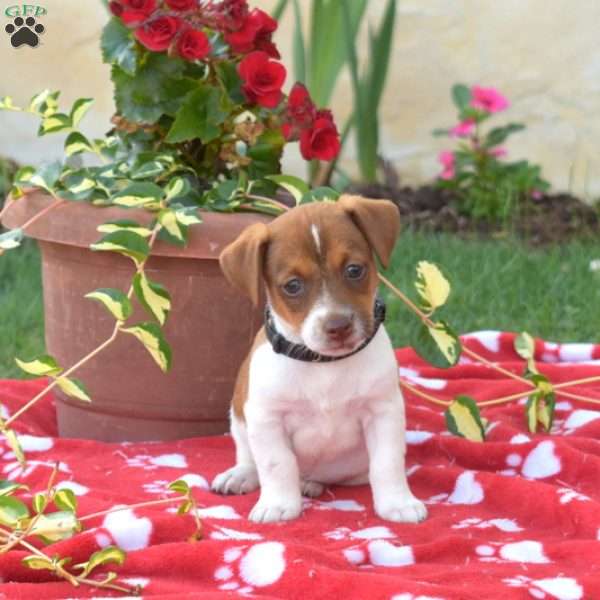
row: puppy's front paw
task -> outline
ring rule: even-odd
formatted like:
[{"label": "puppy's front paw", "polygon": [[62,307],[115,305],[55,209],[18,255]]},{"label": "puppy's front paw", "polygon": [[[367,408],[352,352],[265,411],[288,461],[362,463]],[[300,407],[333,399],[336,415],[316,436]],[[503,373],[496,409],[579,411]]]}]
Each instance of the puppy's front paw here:
[{"label": "puppy's front paw", "polygon": [[411,496],[410,497],[393,499],[387,502],[383,502],[376,506],[376,512],[382,519],[395,522],[417,523],[423,520],[427,517],[427,509],[425,505],[415,497]]},{"label": "puppy's front paw", "polygon": [[216,492],[222,494],[244,494],[249,493],[255,490],[259,487],[259,481],[256,468],[252,466],[242,465],[237,465],[216,476],[211,485],[211,489]]},{"label": "puppy's front paw", "polygon": [[284,500],[280,499],[272,501],[261,498],[252,510],[249,516],[250,520],[257,523],[265,523],[291,520],[300,516],[302,509],[302,502],[300,497],[297,499]]}]

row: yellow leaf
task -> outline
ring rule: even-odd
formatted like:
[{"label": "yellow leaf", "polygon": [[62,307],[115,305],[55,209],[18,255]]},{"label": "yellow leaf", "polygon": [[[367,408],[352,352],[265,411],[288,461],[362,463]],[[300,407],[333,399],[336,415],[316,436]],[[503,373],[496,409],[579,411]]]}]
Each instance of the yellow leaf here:
[{"label": "yellow leaf", "polygon": [[183,242],[184,238],[182,233],[175,213],[172,211],[166,210],[168,211],[163,211],[159,214],[158,219],[160,223],[165,229],[167,232],[178,240]]},{"label": "yellow leaf", "polygon": [[135,276],[134,281],[134,287],[137,296],[144,305],[158,321],[163,326],[171,309],[171,301],[168,293],[163,287],[149,281],[144,273],[142,272]]},{"label": "yellow leaf", "polygon": [[83,401],[88,402],[92,401],[85,388],[81,382],[76,379],[72,379],[62,376],[56,380],[58,385],[63,392],[68,395]]},{"label": "yellow leaf", "polygon": [[440,350],[448,361],[449,363],[453,364],[457,361],[458,346],[456,338],[451,335],[442,324],[436,323],[434,327],[428,327],[429,332]]},{"label": "yellow leaf", "polygon": [[428,310],[433,310],[445,304],[450,292],[450,285],[437,266],[426,261],[420,261],[417,266],[417,280],[415,284],[416,289],[422,298]]},{"label": "yellow leaf", "polygon": [[474,400],[466,396],[458,396],[452,403],[445,412],[446,420],[449,430],[456,435],[463,437],[472,441],[483,442],[485,439],[485,431],[479,414],[479,410]]}]

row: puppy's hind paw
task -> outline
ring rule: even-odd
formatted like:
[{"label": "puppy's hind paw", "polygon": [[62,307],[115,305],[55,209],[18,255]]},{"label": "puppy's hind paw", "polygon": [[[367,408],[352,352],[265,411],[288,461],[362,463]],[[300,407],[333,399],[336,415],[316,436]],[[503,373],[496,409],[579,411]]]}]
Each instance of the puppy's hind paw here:
[{"label": "puppy's hind paw", "polygon": [[249,493],[255,490],[259,487],[259,481],[257,472],[255,466],[241,465],[237,465],[216,476],[211,485],[212,490],[220,494],[244,494]]},{"label": "puppy's hind paw", "polygon": [[302,495],[306,497],[315,498],[321,495],[324,492],[325,486],[317,482],[311,481],[301,481],[301,491]]}]

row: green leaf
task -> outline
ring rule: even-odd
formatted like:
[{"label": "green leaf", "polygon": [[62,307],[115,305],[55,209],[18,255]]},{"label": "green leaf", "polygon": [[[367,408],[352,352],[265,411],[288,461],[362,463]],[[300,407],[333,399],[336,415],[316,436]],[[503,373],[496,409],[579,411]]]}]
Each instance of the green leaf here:
[{"label": "green leaf", "polygon": [[14,528],[20,521],[29,517],[29,509],[23,502],[14,497],[4,495],[6,496],[0,496],[0,524]]},{"label": "green leaf", "polygon": [[126,558],[126,553],[121,549],[115,546],[109,546],[105,548],[92,554],[92,555],[88,561],[74,566],[77,569],[83,569],[79,577],[86,577],[96,568],[111,563],[122,565]]},{"label": "green leaf", "polygon": [[222,133],[219,125],[223,123],[228,115],[226,100],[221,90],[208,85],[203,85],[186,96],[181,107],[176,114],[175,120],[167,135],[166,141],[170,143],[177,143],[195,139],[199,139],[205,144],[217,138]]},{"label": "green leaf", "polygon": [[20,489],[28,489],[28,486],[13,481],[7,480],[0,480],[0,496],[5,496],[12,495],[16,491]]},{"label": "green leaf", "polygon": [[297,205],[300,204],[303,197],[310,192],[310,188],[302,179],[289,175],[269,175],[265,179],[272,181],[289,192],[293,197]]},{"label": "green leaf", "polygon": [[150,237],[153,231],[145,227],[135,221],[129,220],[117,220],[115,221],[111,221],[98,226],[97,230],[102,233],[111,233],[119,231],[128,231],[143,237]]},{"label": "green leaf", "polygon": [[42,136],[53,133],[57,133],[69,130],[73,125],[71,119],[68,115],[61,113],[55,113],[42,119],[38,132],[38,136]]},{"label": "green leaf", "polygon": [[31,99],[27,110],[34,113],[38,113],[46,116],[55,112],[58,105],[58,98],[61,92],[57,91],[52,92],[47,89],[39,93],[34,95]]},{"label": "green leaf", "polygon": [[177,480],[172,482],[168,485],[168,489],[175,492],[179,493],[183,495],[186,495],[190,493],[190,488],[187,482],[183,480]]},{"label": "green leaf", "polygon": [[56,511],[58,512],[46,513],[38,518],[32,528],[31,534],[39,536],[45,543],[51,543],[70,538],[81,530],[81,525],[72,511]]},{"label": "green leaf", "polygon": [[107,234],[98,241],[89,247],[94,251],[108,251],[117,252],[131,258],[138,266],[148,257],[150,250],[148,243],[144,238],[130,231],[123,230]]},{"label": "green leaf", "polygon": [[501,127],[494,128],[486,135],[483,145],[484,148],[491,148],[503,143],[511,134],[525,129],[524,125],[516,123],[511,123]]},{"label": "green leaf", "polygon": [[55,567],[54,563],[50,558],[43,557],[36,555],[25,556],[21,561],[23,565],[31,569],[36,570],[47,570],[54,571]]},{"label": "green leaf", "polygon": [[283,14],[287,6],[288,2],[288,0],[279,0],[277,4],[274,8],[271,13],[272,18],[276,20],[277,21],[279,21]]},{"label": "green leaf", "polygon": [[378,114],[382,95],[387,77],[394,36],[394,31],[396,15],[396,0],[389,0],[383,17],[379,31],[374,35],[370,33],[370,45],[371,55],[369,59],[369,73],[367,81],[369,91],[366,95],[368,102],[369,110],[373,111]]},{"label": "green leaf", "polygon": [[534,360],[535,352],[535,342],[531,335],[525,331],[515,337],[514,344],[514,348],[519,356],[527,361],[529,371],[533,372],[537,371]]},{"label": "green leaf", "polygon": [[197,88],[198,84],[195,79],[183,77],[188,66],[183,60],[158,53],[146,53],[144,61],[134,76],[129,75],[115,64],[112,69],[112,79],[115,86],[115,100],[118,112],[129,121],[151,124],[156,123],[163,115],[174,116],[182,106],[188,93]]},{"label": "green leaf", "polygon": [[432,311],[444,305],[446,302],[450,293],[450,285],[439,269],[436,265],[427,261],[420,261],[417,265],[417,279],[415,286],[423,301],[423,306],[425,310]]},{"label": "green leaf", "polygon": [[123,332],[133,335],[141,341],[163,372],[167,372],[171,368],[172,352],[168,344],[164,338],[162,331],[158,325],[154,323],[141,323],[133,327],[122,329]]},{"label": "green leaf", "polygon": [[41,493],[38,493],[34,495],[32,502],[32,507],[36,513],[42,513],[47,505],[47,499],[45,494]]},{"label": "green leaf", "polygon": [[179,224],[186,227],[197,224],[201,224],[203,222],[198,214],[198,208],[194,207],[187,207],[189,208],[177,209],[175,211],[175,216]]},{"label": "green leaf", "polygon": [[5,96],[1,98],[0,99],[0,110],[20,110],[14,105],[13,100],[10,96]]},{"label": "green leaf", "polygon": [[90,141],[82,134],[80,132],[74,131],[67,136],[64,147],[67,156],[72,156],[84,152],[93,152],[93,147]]},{"label": "green leaf", "polygon": [[24,236],[24,232],[21,228],[17,228],[6,232],[0,235],[0,255],[6,250],[14,249],[20,246]]},{"label": "green leaf", "polygon": [[153,204],[158,204],[163,197],[164,193],[162,187],[150,182],[138,182],[130,185],[126,188],[113,196],[112,200],[114,204],[128,208],[143,207]]},{"label": "green leaf", "polygon": [[14,178],[14,185],[24,186],[28,185],[30,181],[32,176],[36,173],[36,169],[30,166],[25,166],[16,171]]},{"label": "green leaf", "polygon": [[460,436],[472,441],[481,442],[485,441],[485,431],[478,407],[473,399],[467,396],[461,395],[456,397],[449,407],[445,410],[445,416],[448,430],[455,435]]},{"label": "green leaf", "polygon": [[223,61],[215,63],[215,68],[228,94],[229,98],[234,104],[239,105],[243,104],[247,101],[242,90],[242,82],[237,70],[237,65],[231,61]]},{"label": "green leaf", "polygon": [[149,313],[163,326],[171,309],[171,299],[169,294],[165,287],[155,282],[150,281],[143,272],[135,274],[133,281],[134,290],[137,297],[140,302]]},{"label": "green leaf", "polygon": [[86,298],[93,299],[98,301],[103,304],[113,317],[119,321],[125,321],[131,316],[133,309],[131,302],[127,296],[121,290],[110,288],[101,288],[85,295]]},{"label": "green leaf", "polygon": [[434,328],[430,328],[423,324],[411,332],[410,344],[419,355],[425,360],[434,366],[441,368],[447,368],[455,365],[458,361],[461,351],[461,345],[458,337],[446,322],[441,321],[436,323]]},{"label": "green leaf", "polygon": [[303,23],[301,10],[298,0],[293,0],[293,5],[295,24],[293,38],[293,60],[295,77],[298,82],[306,83],[306,51],[303,30]]},{"label": "green leaf", "polygon": [[4,434],[7,443],[15,455],[19,463],[23,468],[26,464],[26,461],[22,447],[18,437],[15,431],[11,429],[3,429],[2,432]]},{"label": "green leaf", "polygon": [[151,179],[155,179],[166,171],[166,166],[162,163],[158,161],[148,161],[132,169],[130,175],[131,179],[136,180]]},{"label": "green leaf", "polygon": [[452,99],[455,105],[459,111],[463,111],[469,106],[471,99],[471,91],[466,85],[462,84],[455,84],[452,88]]},{"label": "green leaf", "polygon": [[90,98],[78,98],[74,103],[71,110],[70,115],[69,114],[72,127],[77,127],[79,123],[88,111],[91,106],[94,102],[94,99]]},{"label": "green leaf", "polygon": [[187,226],[183,225],[177,218],[175,211],[168,209],[159,212],[158,217],[159,222],[172,241],[180,245],[184,245],[187,241]]},{"label": "green leaf", "polygon": [[65,511],[70,511],[75,513],[77,509],[77,499],[73,491],[67,488],[63,488],[55,491],[53,498],[54,503],[60,510]]},{"label": "green leaf", "polygon": [[135,39],[133,38],[132,31],[123,24],[120,19],[113,17],[104,28],[101,39],[102,58],[105,63],[114,64],[124,71],[127,75],[135,75],[138,57]]},{"label": "green leaf", "polygon": [[62,183],[65,189],[61,194],[64,198],[76,201],[85,200],[89,199],[97,189],[99,187],[97,181],[91,177],[88,169],[79,169],[69,173],[63,179]]},{"label": "green leaf", "polygon": [[553,423],[555,406],[555,396],[554,392],[546,393],[538,390],[529,396],[525,408],[525,412],[528,428],[531,433],[536,433],[538,424],[541,424],[545,432],[550,432]]},{"label": "green leaf", "polygon": [[64,393],[79,400],[86,402],[90,402],[92,401],[82,381],[78,379],[61,376],[56,379],[57,384]]},{"label": "green leaf", "polygon": [[17,358],[14,359],[20,369],[29,374],[37,377],[48,376],[55,376],[62,372],[62,368],[58,364],[56,360],[51,356],[47,355],[43,355],[31,361],[23,361]]},{"label": "green leaf", "polygon": [[164,190],[166,194],[165,201],[168,203],[177,198],[185,196],[191,191],[191,187],[187,179],[183,177],[175,177],[170,179]]},{"label": "green leaf", "polygon": [[189,513],[189,512],[193,506],[193,502],[189,500],[185,500],[178,508],[177,513],[179,515],[183,515]]},{"label": "green leaf", "polygon": [[340,193],[334,189],[329,187],[323,186],[311,189],[307,194],[303,196],[302,201],[301,199],[300,204],[304,204],[312,202],[334,202],[338,200]]},{"label": "green leaf", "polygon": [[50,163],[40,168],[29,178],[28,183],[33,186],[41,188],[47,191],[51,194],[53,193],[55,185],[59,179],[62,171],[62,164],[58,161]]}]

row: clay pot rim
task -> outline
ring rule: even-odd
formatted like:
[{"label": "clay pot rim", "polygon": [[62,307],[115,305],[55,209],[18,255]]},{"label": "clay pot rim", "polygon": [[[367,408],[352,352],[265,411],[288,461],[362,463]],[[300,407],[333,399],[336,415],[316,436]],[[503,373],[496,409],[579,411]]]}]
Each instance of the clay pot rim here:
[{"label": "clay pot rim", "polygon": [[[133,220],[148,226],[153,218],[152,214],[142,209],[129,209],[116,206],[101,207],[92,205],[86,202],[72,202],[68,201],[31,225],[27,230],[27,236],[38,240],[86,248],[101,238],[103,234],[97,231],[98,226],[108,221],[123,219]],[[269,223],[273,217],[257,213],[221,213],[208,211],[200,209],[200,215],[204,223],[189,229],[189,242],[184,248],[157,240],[151,254],[156,256],[198,259],[217,259],[223,249],[236,238],[247,227],[258,222]],[[8,229],[17,229],[55,200],[49,195],[39,189],[26,190],[23,198],[14,201],[3,216],[2,223]]]}]

